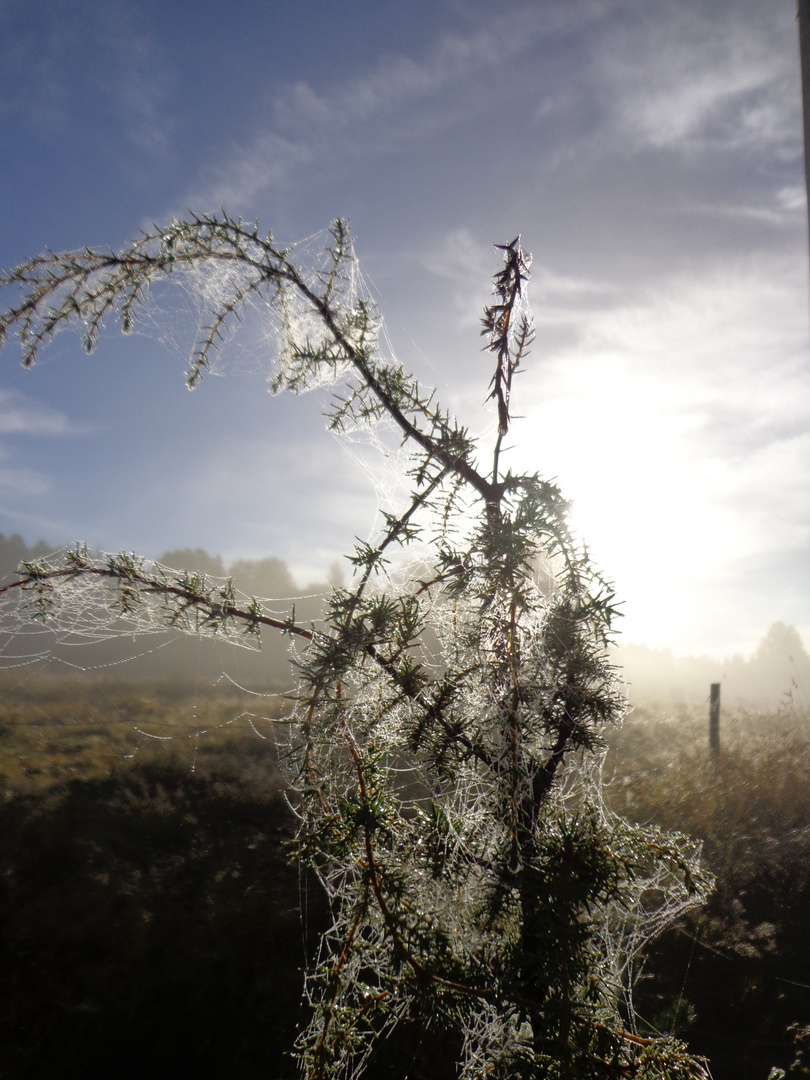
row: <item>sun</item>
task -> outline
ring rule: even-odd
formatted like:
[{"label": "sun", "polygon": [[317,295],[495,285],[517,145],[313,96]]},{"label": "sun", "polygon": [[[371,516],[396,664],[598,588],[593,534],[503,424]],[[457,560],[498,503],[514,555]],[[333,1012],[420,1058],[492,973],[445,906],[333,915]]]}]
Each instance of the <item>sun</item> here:
[{"label": "sun", "polygon": [[572,505],[570,523],[597,565],[614,584],[623,614],[621,629],[623,638],[663,648],[685,639],[695,590],[695,572],[718,545],[718,536],[701,544],[697,508],[706,502],[686,423],[678,410],[667,409],[665,385],[652,379],[630,379],[620,362],[606,362],[604,357],[567,368],[545,403],[537,401],[522,437],[521,466],[538,470],[543,477],[554,478]]}]

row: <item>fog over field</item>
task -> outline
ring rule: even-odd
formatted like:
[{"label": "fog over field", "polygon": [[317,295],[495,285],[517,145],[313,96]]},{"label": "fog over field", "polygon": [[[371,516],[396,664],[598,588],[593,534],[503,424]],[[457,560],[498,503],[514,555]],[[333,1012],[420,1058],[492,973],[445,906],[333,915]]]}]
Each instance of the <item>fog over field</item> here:
[{"label": "fog over field", "polygon": [[[657,701],[697,705],[707,699],[710,683],[721,682],[724,705],[780,709],[806,714],[810,705],[810,657],[796,628],[779,621],[766,630],[754,652],[721,657],[679,655],[639,643],[621,642],[611,652],[631,703]],[[43,659],[43,670],[54,676],[67,673],[71,665],[107,671],[122,678],[162,678],[188,682],[202,677],[213,681],[223,672],[248,684],[288,689],[294,681],[289,639],[274,632],[263,632],[261,652],[250,651],[219,639],[198,640],[166,629],[162,634],[138,641],[132,636],[99,644],[60,646],[46,634],[38,639],[37,647],[52,653],[51,660]],[[297,583],[285,562],[276,557],[227,563],[201,549],[180,549],[162,553],[157,561],[168,567],[196,570],[216,578],[232,577],[237,588],[243,593],[277,601],[277,610],[282,617],[295,607],[297,621],[304,624],[318,619],[331,586],[343,584],[345,576],[337,562],[330,569],[328,581]],[[17,534],[7,538],[0,533],[0,582],[12,580],[18,563],[50,553],[44,541],[29,548]],[[30,649],[31,638],[4,641],[0,667],[14,665],[14,657]]]}]

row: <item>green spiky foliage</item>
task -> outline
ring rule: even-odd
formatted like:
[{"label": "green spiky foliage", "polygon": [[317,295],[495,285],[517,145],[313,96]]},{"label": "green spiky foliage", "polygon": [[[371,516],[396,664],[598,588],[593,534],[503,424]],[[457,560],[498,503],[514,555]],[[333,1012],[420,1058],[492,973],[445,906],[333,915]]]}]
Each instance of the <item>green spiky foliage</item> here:
[{"label": "green spiky foliage", "polygon": [[[19,579],[0,589],[7,604],[17,595],[30,616],[57,623],[87,599],[87,583],[95,581],[109,610],[122,620],[150,618],[197,633],[257,634],[263,625],[295,636],[301,644],[297,706],[278,737],[299,825],[294,854],[318,872],[331,901],[332,920],[306,984],[312,1019],[295,1048],[305,1076],[320,1079],[358,1076],[377,1043],[403,1018],[454,1031],[459,1038],[459,1077],[673,1078],[706,1076],[704,1066],[670,1038],[643,1038],[635,1031],[631,991],[643,943],[707,892],[695,847],[682,838],[629,824],[605,810],[598,787],[602,733],[623,716],[624,703],[605,653],[616,612],[613,593],[568,529],[568,505],[554,483],[501,469],[502,441],[511,426],[510,397],[534,336],[525,296],[530,262],[517,239],[505,246],[482,330],[496,366],[489,389],[499,417],[490,470],[482,470],[470,434],[377,346],[379,322],[373,303],[350,290],[354,261],[347,224],[335,221],[320,268],[308,273],[269,235],[224,215],[190,218],[144,235],[119,253],[86,251],[33,258],[2,278],[20,296],[0,321],[0,338],[17,329],[26,366],[61,327],[78,323],[87,349],[95,347],[105,318],[130,331],[155,282],[211,267],[226,274],[192,356],[188,385],[196,385],[232,324],[258,297],[276,314],[280,345],[271,389],[297,392],[328,381],[334,388],[328,423],[336,432],[386,421],[396,426],[407,450],[410,493],[399,514],[387,514],[376,542],[360,543],[350,557],[354,583],[334,590],[318,628],[269,616],[255,599],[240,601],[232,587],[188,572],[173,574],[126,554],[95,560],[79,546],[61,563],[23,564]],[[419,551],[418,570],[404,573],[402,552]]]}]

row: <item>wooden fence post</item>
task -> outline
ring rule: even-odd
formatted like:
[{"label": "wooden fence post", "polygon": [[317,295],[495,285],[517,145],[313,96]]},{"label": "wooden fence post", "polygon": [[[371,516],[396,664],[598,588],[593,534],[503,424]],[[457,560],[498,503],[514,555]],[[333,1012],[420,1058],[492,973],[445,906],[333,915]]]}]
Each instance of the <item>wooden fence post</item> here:
[{"label": "wooden fence post", "polygon": [[712,758],[715,762],[719,759],[720,751],[720,683],[712,683],[710,687],[710,715],[709,738],[710,750]]}]

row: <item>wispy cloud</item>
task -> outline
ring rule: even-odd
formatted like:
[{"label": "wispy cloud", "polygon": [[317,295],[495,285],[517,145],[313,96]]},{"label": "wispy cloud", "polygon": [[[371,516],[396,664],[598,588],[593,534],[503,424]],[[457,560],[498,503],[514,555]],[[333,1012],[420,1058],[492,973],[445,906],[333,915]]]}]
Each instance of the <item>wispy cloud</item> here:
[{"label": "wispy cloud", "polygon": [[108,54],[112,54],[115,74],[113,84],[126,135],[137,149],[150,156],[162,156],[170,149],[175,123],[169,104],[172,81],[168,64],[162,48],[131,25],[123,27],[117,19],[116,25],[107,29],[103,46]]},{"label": "wispy cloud", "polygon": [[79,434],[81,430],[71,422],[65,414],[40,403],[31,403],[18,391],[0,389],[0,435],[28,435],[38,437],[62,437]]},{"label": "wispy cloud", "polygon": [[4,33],[0,38],[0,120],[25,126],[44,135],[76,133],[92,114],[107,112],[111,117],[116,138],[121,132],[140,152],[155,156],[167,152],[173,124],[168,102],[173,83],[169,58],[160,43],[149,37],[131,6],[120,0],[82,0],[78,4],[52,0],[47,18],[27,3],[8,4],[4,10]]},{"label": "wispy cloud", "polygon": [[709,218],[736,220],[742,223],[757,223],[782,229],[791,228],[803,225],[806,211],[804,196],[800,198],[797,189],[791,188],[768,194],[767,202],[761,205],[719,200],[711,203],[704,203],[683,201],[667,210],[669,214],[682,216],[687,215],[703,216]]},{"label": "wispy cloud", "polygon": [[222,156],[225,160],[205,166],[197,183],[181,201],[176,212],[181,212],[187,206],[211,209],[224,206],[231,208],[250,206],[260,192],[270,189],[284,189],[292,183],[300,170],[313,164],[318,157],[315,148],[302,136],[290,139],[272,131],[265,131],[257,135],[249,146],[226,149]]},{"label": "wispy cloud", "polygon": [[716,265],[662,279],[642,291],[632,304],[593,312],[584,324],[578,349],[593,356],[620,356],[642,376],[654,376],[670,384],[670,404],[696,416],[708,405],[738,408],[741,413],[786,422],[798,415],[810,421],[810,395],[786,391],[808,385],[806,358],[807,320],[804,270],[790,257],[762,254],[755,260],[725,259]]},{"label": "wispy cloud", "polygon": [[[450,231],[414,256],[418,266],[432,276],[452,283],[453,304],[457,315],[456,325],[460,328],[478,325],[491,291],[489,284],[498,263],[498,257],[493,244],[473,235],[467,227]],[[530,298],[536,325],[580,325],[584,312],[591,317],[603,306],[615,306],[619,293],[616,285],[609,282],[566,274],[536,260],[531,264]],[[508,242],[513,237],[503,237]]]},{"label": "wispy cloud", "polygon": [[780,37],[773,30],[773,13],[758,6],[686,3],[655,11],[655,19],[643,14],[613,28],[594,59],[613,104],[615,126],[625,131],[638,145],[656,149],[680,149],[691,152],[709,149],[762,149],[791,158],[801,151],[797,121],[797,56],[785,56]]},{"label": "wispy cloud", "polygon": [[8,445],[15,447],[14,453],[3,444],[2,439],[12,440],[19,437],[42,438],[64,438],[81,434],[83,430],[72,423],[65,414],[42,403],[32,403],[22,394],[16,391],[0,389],[0,491],[4,491],[7,496],[45,496],[52,488],[52,479],[41,471],[19,460],[20,452],[19,445],[12,442]]},{"label": "wispy cloud", "polygon": [[778,203],[783,209],[792,213],[797,212],[804,214],[807,212],[807,198],[806,187],[801,185],[789,185],[778,190],[777,195]]},{"label": "wispy cloud", "polygon": [[489,292],[488,284],[495,264],[493,246],[481,238],[473,236],[469,229],[461,228],[448,233],[415,255],[415,260],[421,271],[452,284],[452,301],[458,327],[470,327],[478,323]]},{"label": "wispy cloud", "polygon": [[[626,602],[629,639],[659,640],[680,649],[698,631],[694,619],[721,582],[734,578],[740,597],[746,589],[746,566],[777,562],[810,544],[810,372],[807,365],[806,279],[803,266],[775,254],[755,260],[738,260],[659,278],[629,297],[626,290],[597,305],[583,292],[576,306],[575,335],[558,344],[545,339],[528,366],[518,390],[519,409],[533,419],[515,433],[520,444],[511,467],[534,469],[559,480],[566,495],[574,499],[575,521]],[[755,640],[762,632],[762,620],[796,609],[795,580],[787,576],[769,587],[769,610],[726,606],[728,640]]]},{"label": "wispy cloud", "polygon": [[[31,469],[6,465],[0,460],[0,491],[4,491],[8,495],[44,496],[52,489],[52,484],[43,474]],[[0,459],[2,458],[2,451],[0,451]]]},{"label": "wispy cloud", "polygon": [[[801,151],[795,57],[784,56],[782,35],[770,29],[771,13],[752,2],[714,4],[692,0],[653,13],[628,0],[575,5],[540,3],[511,5],[496,20],[467,14],[467,31],[439,34],[421,54],[378,56],[366,68],[327,88],[305,78],[278,89],[267,111],[269,119],[248,138],[223,148],[176,205],[214,208],[223,205],[250,215],[262,193],[293,191],[303,178],[326,177],[334,189],[361,164],[383,156],[422,154],[446,132],[458,133],[467,122],[474,123],[483,149],[487,124],[508,146],[534,132],[522,152],[535,157],[540,170],[601,157],[616,158],[635,152],[677,151],[690,154],[756,152],[792,162]],[[792,203],[740,203],[738,213],[778,226]]]},{"label": "wispy cloud", "polygon": [[301,167],[318,161],[333,175],[338,175],[347,163],[387,154],[408,154],[412,147],[481,114],[482,107],[496,119],[501,102],[513,103],[516,82],[531,87],[533,80],[528,71],[519,74],[521,63],[533,66],[539,42],[601,18],[610,5],[598,1],[580,5],[576,15],[558,5],[517,5],[492,19],[489,12],[465,33],[439,35],[421,57],[389,55],[375,61],[366,72],[349,76],[343,84],[319,93],[308,80],[299,80],[279,91],[272,105],[272,122],[257,132],[247,146],[227,147],[217,168],[208,168],[185,200],[190,204],[212,206],[228,201],[248,203],[264,190],[293,184]]}]

